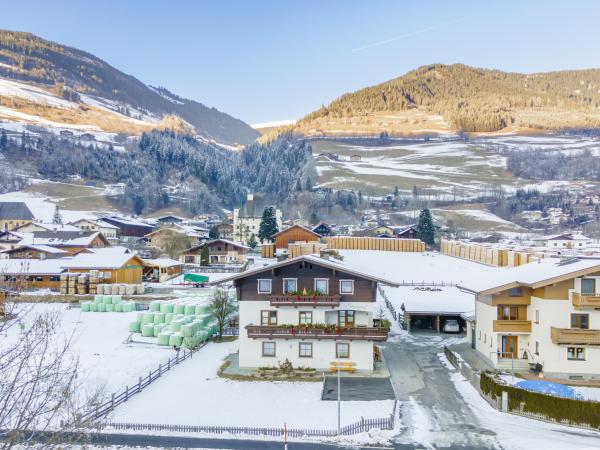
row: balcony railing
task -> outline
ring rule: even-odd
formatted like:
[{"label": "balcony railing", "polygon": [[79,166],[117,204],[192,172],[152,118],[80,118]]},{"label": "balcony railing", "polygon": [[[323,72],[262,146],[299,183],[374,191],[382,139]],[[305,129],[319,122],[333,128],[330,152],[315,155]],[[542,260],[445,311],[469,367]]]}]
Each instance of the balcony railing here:
[{"label": "balcony railing", "polygon": [[561,328],[551,327],[551,339],[554,344],[563,344],[586,345],[600,345],[600,329],[579,329]]},{"label": "balcony railing", "polygon": [[377,327],[327,328],[305,326],[263,326],[247,325],[246,328],[249,338],[288,339],[315,339],[319,340],[324,339],[361,340],[378,341],[386,341],[389,333],[389,328]]},{"label": "balcony railing", "polygon": [[575,308],[600,308],[600,296],[594,295],[583,294],[575,292],[572,292],[572,303]]},{"label": "balcony railing", "polygon": [[280,295],[273,295],[268,297],[270,301],[270,306],[312,306],[314,307],[319,306],[334,307],[339,306],[340,302],[341,296],[336,294],[313,296],[302,296],[282,294]]},{"label": "balcony railing", "polygon": [[532,324],[530,320],[493,320],[493,332],[512,332],[531,333]]}]

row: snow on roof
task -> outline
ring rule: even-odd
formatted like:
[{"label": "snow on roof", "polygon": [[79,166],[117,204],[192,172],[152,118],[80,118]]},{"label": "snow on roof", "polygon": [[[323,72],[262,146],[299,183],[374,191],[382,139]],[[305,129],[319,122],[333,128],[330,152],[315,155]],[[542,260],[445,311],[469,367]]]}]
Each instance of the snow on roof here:
[{"label": "snow on roof", "polygon": [[[73,225],[67,224],[61,224],[47,223],[34,221],[32,224],[41,228],[43,228],[48,231],[61,232],[78,232],[81,230]],[[27,224],[23,225],[27,227]]]},{"label": "snow on roof", "polygon": [[34,275],[59,275],[63,270],[63,265],[66,259],[47,259],[43,260],[35,259],[0,259],[0,274],[7,275],[17,275],[21,274]]},{"label": "snow on roof", "polygon": [[246,249],[250,249],[250,247],[230,240],[221,238],[216,238],[218,239],[211,240],[206,242],[207,245],[217,242],[222,242],[230,245],[236,247]]},{"label": "snow on roof", "polygon": [[76,228],[77,231],[63,231],[56,232],[50,231],[27,233],[27,235],[20,243],[24,245],[39,245],[62,246],[88,246],[101,232],[84,232]]},{"label": "snow on roof", "polygon": [[19,245],[12,249],[8,249],[1,252],[2,253],[9,253],[14,251],[18,251],[24,249],[30,249],[42,252],[50,253],[55,254],[63,254],[67,253],[67,252],[58,248],[45,245],[29,244]]},{"label": "snow on roof", "polygon": [[121,246],[111,246],[107,247],[93,248],[86,249],[89,251],[93,253],[100,254],[133,254],[133,253],[129,248]]},{"label": "snow on roof", "polygon": [[589,240],[591,239],[579,233],[561,233],[563,234],[548,235],[535,238],[534,237],[534,241],[560,240]]},{"label": "snow on roof", "polygon": [[[99,227],[106,228],[115,229],[119,229],[118,227],[105,221],[101,219],[94,220],[94,219],[85,218],[81,218],[81,219],[74,221],[70,222],[69,225],[71,225],[82,222],[88,222],[93,224]],[[74,226],[77,228],[79,227]]]},{"label": "snow on roof", "polygon": [[69,260],[63,260],[64,262],[63,267],[67,269],[114,269],[123,267],[131,258],[138,258],[134,255],[130,254],[109,254],[81,253]]},{"label": "snow on roof", "polygon": [[128,218],[120,216],[105,216],[100,220],[109,219],[119,223],[126,225],[133,225],[138,226],[153,227],[153,226],[146,222],[132,218]]},{"label": "snow on roof", "polygon": [[299,228],[303,230],[316,236],[320,237],[320,235],[312,230],[308,228],[298,224],[294,224],[289,227],[282,230],[272,235],[272,237],[275,237],[287,232],[295,228]]},{"label": "snow on roof", "polygon": [[338,260],[322,258],[315,255],[304,255],[288,259],[271,265],[265,266],[239,273],[233,275],[215,282],[213,284],[218,284],[232,281],[237,279],[244,278],[266,271],[292,264],[301,261],[305,261],[325,267],[337,270],[341,272],[345,273],[390,285],[396,285],[395,283],[386,279],[373,275],[368,272],[362,272],[358,270],[350,264]]},{"label": "snow on roof", "polygon": [[168,258],[156,258],[154,259],[144,259],[142,260],[146,265],[151,266],[160,267],[164,268],[169,267],[180,266],[184,264],[179,261]]},{"label": "snow on roof", "polygon": [[516,286],[523,286],[535,288],[543,286],[569,278],[596,271],[600,271],[600,261],[592,259],[580,259],[574,258],[571,260],[562,262],[557,258],[548,258],[516,267],[505,268],[501,268],[491,276],[470,277],[469,281],[463,283],[461,287],[473,292],[481,294],[486,294]]},{"label": "snow on roof", "polygon": [[453,314],[457,315],[474,310],[475,297],[470,293],[462,291],[454,287],[426,287],[401,286],[394,288],[386,287],[385,292],[389,300],[397,307],[404,305],[404,312],[411,314]]}]

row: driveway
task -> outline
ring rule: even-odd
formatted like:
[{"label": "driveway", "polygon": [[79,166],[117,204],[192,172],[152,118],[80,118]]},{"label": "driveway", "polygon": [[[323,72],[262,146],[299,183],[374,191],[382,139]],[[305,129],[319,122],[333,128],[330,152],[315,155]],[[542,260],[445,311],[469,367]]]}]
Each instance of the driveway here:
[{"label": "driveway", "polygon": [[450,378],[450,372],[440,361],[438,354],[443,352],[443,345],[459,342],[463,339],[450,335],[410,334],[404,333],[394,336],[383,346],[383,353],[387,363],[395,393],[399,401],[400,419],[402,426],[398,442],[402,444],[411,443],[422,447],[499,448],[494,432],[481,425],[469,406],[458,392]]}]

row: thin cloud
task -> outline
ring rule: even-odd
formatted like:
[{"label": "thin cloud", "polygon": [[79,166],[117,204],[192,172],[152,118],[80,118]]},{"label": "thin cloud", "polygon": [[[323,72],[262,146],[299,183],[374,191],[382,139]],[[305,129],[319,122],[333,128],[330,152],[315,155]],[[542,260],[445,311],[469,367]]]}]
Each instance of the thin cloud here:
[{"label": "thin cloud", "polygon": [[452,21],[430,26],[422,29],[394,37],[381,41],[365,45],[358,47],[352,49],[352,52],[356,52],[384,45],[400,40],[410,37],[422,34],[454,24],[463,21],[467,18],[465,17]]}]

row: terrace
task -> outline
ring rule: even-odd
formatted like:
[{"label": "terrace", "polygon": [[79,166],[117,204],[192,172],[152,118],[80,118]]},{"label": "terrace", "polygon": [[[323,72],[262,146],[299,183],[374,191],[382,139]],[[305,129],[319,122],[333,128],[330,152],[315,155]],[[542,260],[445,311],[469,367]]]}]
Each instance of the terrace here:
[{"label": "terrace", "polygon": [[334,308],[340,305],[341,296],[336,294],[322,295],[299,295],[281,294],[279,295],[275,295],[269,296],[270,305],[275,307],[284,306],[304,307],[309,306],[315,307],[322,306]]},{"label": "terrace", "polygon": [[287,325],[265,326],[247,325],[246,328],[249,338],[266,338],[270,339],[274,338],[285,339],[333,339],[356,340],[365,340],[383,342],[387,340],[389,331],[389,327],[357,327],[339,328],[336,326],[297,326]]}]

